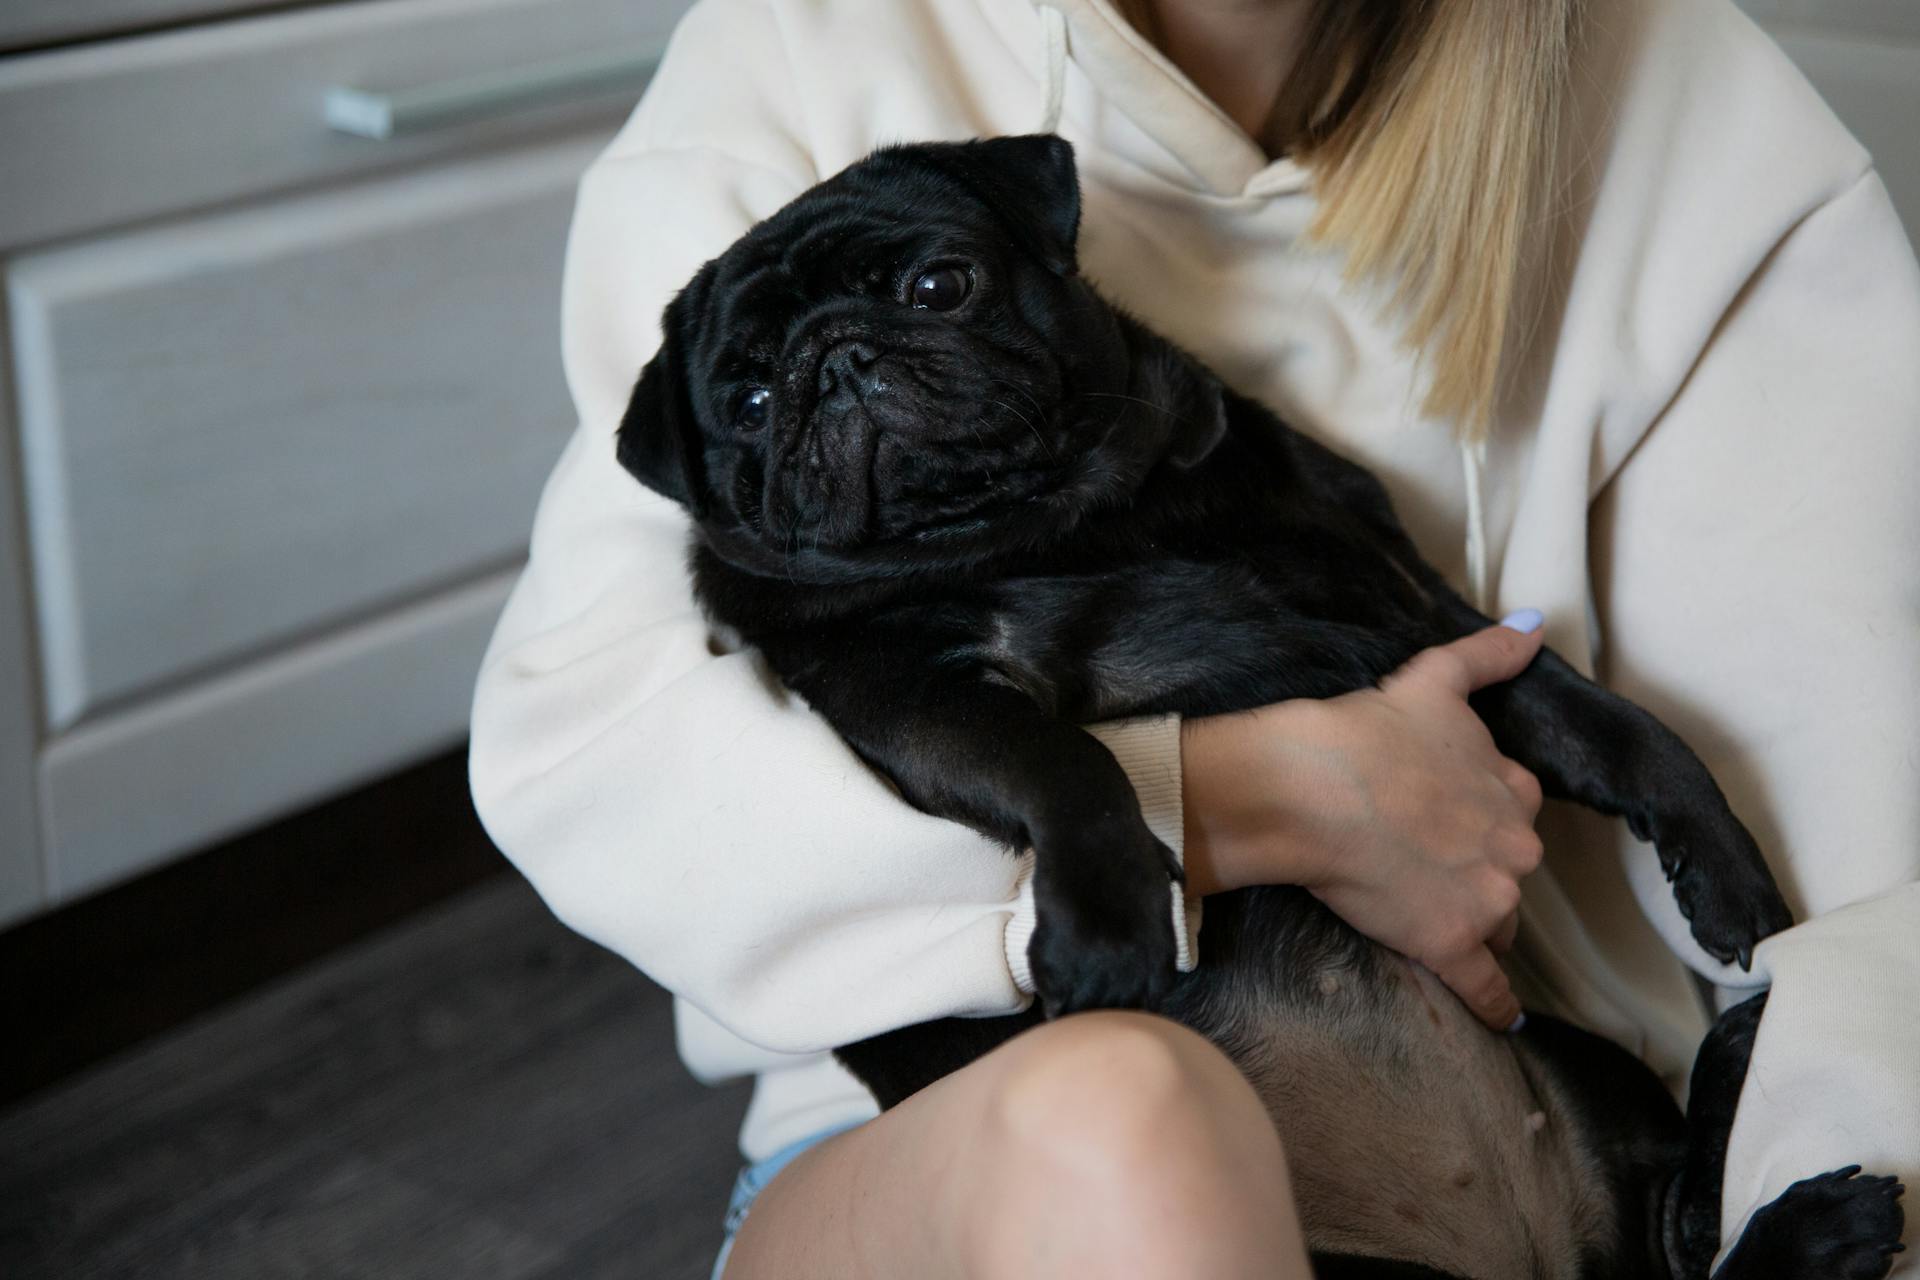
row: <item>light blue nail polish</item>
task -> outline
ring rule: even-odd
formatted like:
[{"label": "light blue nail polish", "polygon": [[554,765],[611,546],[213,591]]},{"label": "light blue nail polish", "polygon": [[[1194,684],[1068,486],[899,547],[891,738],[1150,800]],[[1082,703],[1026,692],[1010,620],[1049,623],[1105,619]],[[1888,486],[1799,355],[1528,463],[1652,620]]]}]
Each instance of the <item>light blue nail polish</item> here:
[{"label": "light blue nail polish", "polygon": [[1528,1020],[1523,1010],[1516,1018],[1506,1030],[1506,1034],[1514,1034],[1520,1032],[1525,1026]]},{"label": "light blue nail polish", "polygon": [[1528,608],[1514,611],[1499,621],[1501,626],[1523,633],[1530,633],[1542,626],[1544,618],[1540,610]]}]

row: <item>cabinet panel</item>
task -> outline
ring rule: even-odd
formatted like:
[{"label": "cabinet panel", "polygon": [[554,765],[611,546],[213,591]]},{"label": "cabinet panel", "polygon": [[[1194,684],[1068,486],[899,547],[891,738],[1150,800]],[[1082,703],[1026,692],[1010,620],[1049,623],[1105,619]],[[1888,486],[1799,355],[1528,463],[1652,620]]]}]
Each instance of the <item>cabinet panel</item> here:
[{"label": "cabinet panel", "polygon": [[224,14],[275,7],[279,0],[8,0],[0,9],[0,51],[25,48],[195,20]]},{"label": "cabinet panel", "polygon": [[49,722],[58,731],[103,705],[243,657],[519,556],[540,485],[572,426],[555,333],[562,254],[575,181],[594,148],[580,144],[529,151],[31,256],[16,263],[8,281],[18,362],[22,444]]},{"label": "cabinet panel", "polygon": [[617,49],[656,54],[689,0],[360,0],[13,57],[0,62],[0,200],[0,249],[63,237],[332,177],[397,167],[590,119],[608,131],[639,97],[645,75],[543,106],[528,105],[379,142],[329,131],[322,117],[327,89],[398,90],[553,66],[556,62]]},{"label": "cabinet panel", "polygon": [[90,724],[50,743],[41,763],[41,806],[51,902],[65,901],[445,749],[463,737],[472,689],[485,645],[516,574],[506,571]]},{"label": "cabinet panel", "polygon": [[[10,406],[12,400],[5,359],[0,359],[0,926],[37,908],[45,897],[34,806],[33,769],[39,734],[24,549],[21,543],[13,449],[4,447],[11,437]],[[0,336],[5,333],[4,316],[0,316]]]}]

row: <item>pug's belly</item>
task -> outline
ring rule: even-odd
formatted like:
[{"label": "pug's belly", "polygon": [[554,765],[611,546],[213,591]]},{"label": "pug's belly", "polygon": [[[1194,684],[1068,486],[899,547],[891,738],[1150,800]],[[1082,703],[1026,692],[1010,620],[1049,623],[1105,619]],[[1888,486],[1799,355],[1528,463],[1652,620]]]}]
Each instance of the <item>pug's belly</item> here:
[{"label": "pug's belly", "polygon": [[[1313,1250],[1415,1261],[1476,1280],[1530,1280],[1579,1276],[1583,1246],[1598,1246],[1611,1235],[1613,1212],[1604,1176],[1561,1086],[1516,1038],[1489,1034],[1430,972],[1358,937],[1301,890],[1265,889],[1243,893],[1248,920],[1224,920],[1227,936],[1179,993],[1172,1013],[1221,1043],[1254,1083],[1284,1141],[1297,1209]],[[1203,942],[1216,923],[1212,901]]]}]

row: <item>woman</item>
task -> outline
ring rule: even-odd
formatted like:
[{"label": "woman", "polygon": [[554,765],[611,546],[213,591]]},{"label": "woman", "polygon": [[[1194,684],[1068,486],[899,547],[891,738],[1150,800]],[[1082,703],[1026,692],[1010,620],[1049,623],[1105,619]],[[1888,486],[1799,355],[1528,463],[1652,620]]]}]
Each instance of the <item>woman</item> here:
[{"label": "woman", "polygon": [[475,701],[472,784],[488,828],[561,916],[677,993],[681,1054],[704,1077],[757,1073],[727,1276],[1308,1275],[1281,1148],[1250,1090],[1210,1046],[1157,1018],[1095,1013],[1034,1031],[882,1116],[822,1049],[941,1014],[1011,1012],[1027,999],[1028,864],[906,806],[755,662],[710,638],[685,583],[683,516],[617,469],[611,437],[669,295],[752,222],[882,142],[1058,130],[1077,146],[1084,192],[1081,266],[1107,293],[1293,421],[1379,472],[1423,551],[1482,603],[1539,605],[1556,648],[1682,731],[1757,835],[1803,925],[1764,946],[1753,975],[1725,971],[1695,949],[1646,850],[1610,821],[1553,806],[1540,815],[1548,859],[1535,876],[1537,784],[1493,749],[1464,696],[1523,667],[1541,640],[1532,617],[1424,654],[1380,690],[1217,720],[1096,726],[1134,780],[1150,822],[1186,857],[1192,924],[1207,890],[1254,882],[1307,884],[1360,930],[1429,964],[1493,1027],[1520,1008],[1492,956],[1520,936],[1507,969],[1528,1000],[1614,1036],[1678,1079],[1706,1023],[1691,968],[1722,984],[1775,983],[1728,1162],[1727,1232],[1797,1177],[1855,1161],[1920,1175],[1920,1051],[1908,1012],[1920,987],[1920,623],[1920,374],[1920,277],[1871,162],[1784,59],[1726,0],[1458,1],[1437,5],[1241,0],[1120,5],[1094,0],[706,0],[686,18],[640,111],[584,180],[570,254],[563,340],[581,425],[544,496],[529,569],[501,622]]}]

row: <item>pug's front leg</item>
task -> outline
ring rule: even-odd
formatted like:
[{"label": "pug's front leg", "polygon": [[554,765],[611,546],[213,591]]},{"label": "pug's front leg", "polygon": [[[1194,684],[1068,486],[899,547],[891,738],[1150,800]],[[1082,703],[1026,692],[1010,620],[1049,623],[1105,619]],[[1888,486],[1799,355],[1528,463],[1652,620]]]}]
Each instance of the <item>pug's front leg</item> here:
[{"label": "pug's front leg", "polygon": [[1047,715],[1027,694],[993,680],[983,668],[957,669],[937,652],[915,654],[891,645],[858,646],[862,657],[852,660],[845,641],[833,645],[834,661],[801,661],[793,648],[764,646],[788,680],[867,762],[894,782],[908,801],[925,812],[960,821],[1014,848],[1034,849],[1036,926],[1027,951],[1035,986],[1048,1017],[1093,1008],[1153,1008],[1162,1001],[1176,973],[1172,885],[1183,877],[1175,856],[1148,830],[1130,781],[1111,753],[1085,730]]},{"label": "pug's front leg", "polygon": [[[1549,650],[1544,650],[1518,678],[1474,693],[1472,702],[1503,752],[1536,774],[1547,794],[1574,801],[1607,814],[1623,816],[1636,837],[1652,842],[1696,942],[1714,959],[1748,968],[1757,942],[1792,925],[1792,916],[1753,838],[1733,812],[1707,767],[1683,741],[1649,712],[1590,681]],[[1462,602],[1456,621],[1467,631],[1491,624]]]},{"label": "pug's front leg", "polygon": [[1175,948],[1171,885],[1181,882],[1182,872],[1172,852],[1147,829],[1129,784],[1124,805],[1101,802],[1056,820],[1061,826],[1034,837],[1036,927],[1027,949],[1030,968],[1048,1018],[1096,1008],[1159,1008],[1175,976]]}]

